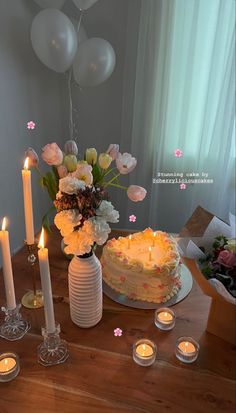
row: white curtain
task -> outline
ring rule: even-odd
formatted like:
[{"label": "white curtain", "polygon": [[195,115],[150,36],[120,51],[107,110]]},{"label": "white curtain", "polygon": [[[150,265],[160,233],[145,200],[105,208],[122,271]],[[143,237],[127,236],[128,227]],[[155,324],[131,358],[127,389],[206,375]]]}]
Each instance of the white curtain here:
[{"label": "white curtain", "polygon": [[[135,91],[131,138],[131,153],[138,157],[138,165],[130,179],[132,183],[137,182],[148,189],[148,196],[143,205],[127,206],[128,212],[137,213],[137,227],[151,226],[170,231],[178,231],[193,211],[199,204],[227,221],[229,211],[234,212],[235,198],[235,143],[235,4],[234,0],[141,0],[141,7],[136,69],[135,80]],[[200,173],[198,179],[203,179],[202,173],[208,174],[213,183],[186,184],[186,189],[181,190],[179,184],[170,184],[152,183],[160,173],[184,173],[183,179],[187,178],[186,173]],[[183,156],[178,158],[173,155],[176,148],[183,150]]]}]

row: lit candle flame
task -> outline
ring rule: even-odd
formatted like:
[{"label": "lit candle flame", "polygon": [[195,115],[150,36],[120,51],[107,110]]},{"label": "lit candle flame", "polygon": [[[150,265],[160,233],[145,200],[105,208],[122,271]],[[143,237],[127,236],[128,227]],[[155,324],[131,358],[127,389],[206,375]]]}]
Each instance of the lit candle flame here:
[{"label": "lit candle flame", "polygon": [[154,232],[153,233],[153,248],[155,245],[155,241],[157,233],[156,231]]},{"label": "lit candle flame", "polygon": [[44,249],[44,228],[42,227],[41,233],[39,241],[38,248],[43,249]]},{"label": "lit candle flame", "polygon": [[4,217],[2,223],[2,231],[5,231],[6,227],[6,217]]},{"label": "lit candle flame", "polygon": [[28,156],[25,160],[24,165],[24,169],[27,170],[28,170],[29,166],[29,158]]}]

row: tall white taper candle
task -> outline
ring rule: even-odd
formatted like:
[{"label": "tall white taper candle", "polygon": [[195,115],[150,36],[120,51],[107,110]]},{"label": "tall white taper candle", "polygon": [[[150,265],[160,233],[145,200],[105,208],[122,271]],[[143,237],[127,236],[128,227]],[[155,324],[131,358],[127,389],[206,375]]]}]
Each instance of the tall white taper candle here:
[{"label": "tall white taper candle", "polygon": [[32,171],[28,170],[28,166],[29,158],[27,157],[25,161],[24,168],[22,171],[23,193],[24,199],[25,225],[26,235],[26,241],[28,245],[33,245],[34,243],[34,232],[33,211],[32,201],[31,180],[31,172]]},{"label": "tall white taper candle", "polygon": [[5,230],[6,222],[6,218],[4,217],[2,224],[2,229],[0,232],[0,243],[2,252],[3,270],[4,281],[6,296],[7,308],[12,310],[16,308],[15,292],[14,287],[13,276],[11,258],[10,250],[9,237],[9,232]]},{"label": "tall white taper candle", "polygon": [[44,308],[46,327],[48,333],[55,333],[55,322],[53,302],[51,284],[50,272],[48,256],[48,249],[44,247],[44,230],[42,230],[38,247],[40,248],[38,252],[39,263],[41,280],[43,294],[44,300]]}]

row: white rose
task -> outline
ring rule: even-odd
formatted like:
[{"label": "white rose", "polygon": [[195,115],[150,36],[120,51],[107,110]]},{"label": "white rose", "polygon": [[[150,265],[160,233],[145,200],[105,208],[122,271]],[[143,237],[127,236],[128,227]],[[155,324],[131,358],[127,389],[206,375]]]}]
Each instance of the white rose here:
[{"label": "white rose", "polygon": [[85,189],[85,183],[82,181],[74,177],[68,176],[59,180],[59,190],[62,192],[69,194],[69,195],[76,194],[82,189]]},{"label": "white rose", "polygon": [[90,227],[90,231],[92,231],[92,235],[94,240],[98,245],[102,245],[107,241],[108,237],[108,235],[111,231],[110,227],[104,219],[100,217],[92,217],[94,218],[89,218],[84,224],[84,226],[88,226]]},{"label": "white rose", "polygon": [[54,221],[55,224],[60,231],[62,236],[64,237],[70,234],[74,231],[74,227],[78,226],[80,223],[82,217],[83,216],[77,212],[79,211],[74,209],[72,210],[65,210],[60,212],[56,214]]},{"label": "white rose", "polygon": [[83,226],[82,228],[77,231],[75,231],[70,234],[64,238],[64,241],[67,246],[65,247],[65,251],[67,254],[82,255],[90,252],[94,241],[93,240],[91,236],[92,235],[87,234]]},{"label": "white rose", "polygon": [[103,218],[104,219],[108,222],[115,223],[119,222],[119,213],[118,211],[114,209],[114,207],[111,203],[111,202],[103,200],[96,211],[96,215]]}]

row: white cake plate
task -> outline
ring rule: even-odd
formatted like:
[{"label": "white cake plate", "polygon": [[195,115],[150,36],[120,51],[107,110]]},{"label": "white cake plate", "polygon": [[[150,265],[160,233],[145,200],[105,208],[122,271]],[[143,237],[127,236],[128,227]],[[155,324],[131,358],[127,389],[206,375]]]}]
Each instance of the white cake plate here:
[{"label": "white cake plate", "polygon": [[168,307],[176,304],[186,298],[192,289],[193,281],[191,273],[183,263],[181,266],[180,272],[181,288],[176,295],[169,300],[164,303],[151,303],[139,300],[131,300],[126,296],[114,290],[110,286],[109,287],[103,279],[103,291],[105,295],[114,301],[125,306],[134,308],[143,309],[156,309],[164,306]]}]

